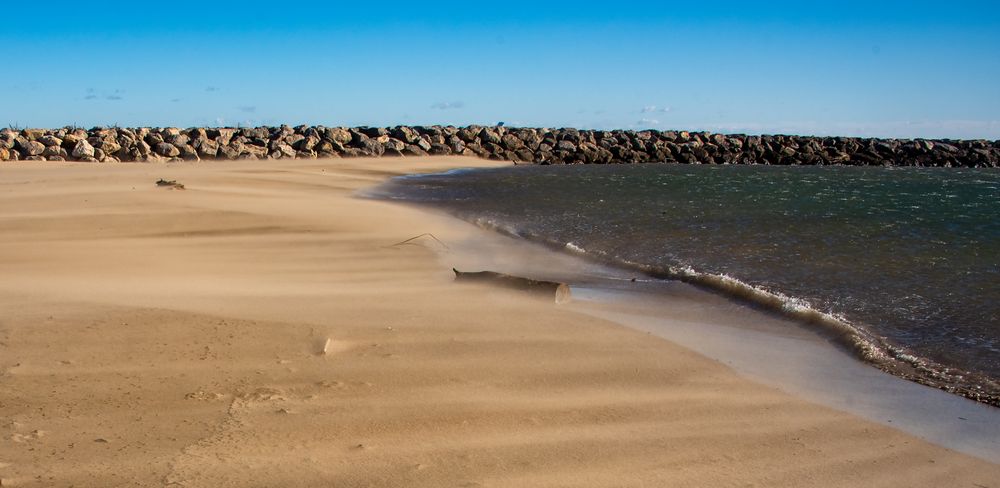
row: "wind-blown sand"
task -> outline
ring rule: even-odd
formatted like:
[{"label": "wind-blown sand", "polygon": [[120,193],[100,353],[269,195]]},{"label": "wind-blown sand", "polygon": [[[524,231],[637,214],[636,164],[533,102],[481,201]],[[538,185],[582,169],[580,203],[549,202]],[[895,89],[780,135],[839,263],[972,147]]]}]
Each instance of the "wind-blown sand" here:
[{"label": "wind-blown sand", "polygon": [[[0,169],[0,473],[3,486],[260,486],[998,486],[1000,467],[745,380],[724,366],[671,343],[514,292],[452,283],[451,271],[435,258],[433,240],[421,239],[422,245],[390,245],[429,231],[446,243],[461,240],[467,227],[408,207],[351,197],[353,192],[396,174],[494,164],[472,159],[429,158],[140,165],[3,164]],[[188,187],[182,191],[155,187],[157,178],[177,179]]]}]

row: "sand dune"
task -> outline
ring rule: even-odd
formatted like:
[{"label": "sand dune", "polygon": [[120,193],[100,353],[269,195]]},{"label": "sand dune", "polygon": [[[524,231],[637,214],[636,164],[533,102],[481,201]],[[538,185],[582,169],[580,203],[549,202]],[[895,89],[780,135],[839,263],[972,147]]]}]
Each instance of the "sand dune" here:
[{"label": "sand dune", "polygon": [[[998,486],[1000,467],[747,381],[720,364],[665,341],[509,291],[452,283],[452,271],[435,257],[432,245],[391,245],[427,231],[445,242],[461,241],[467,229],[447,219],[389,203],[353,198],[351,193],[395,174],[494,164],[472,159],[426,159],[245,162],[161,165],[89,165],[18,163],[0,165],[0,477],[3,486],[183,486],[187,487],[364,486]],[[155,187],[158,178],[179,180],[185,191]]]}]

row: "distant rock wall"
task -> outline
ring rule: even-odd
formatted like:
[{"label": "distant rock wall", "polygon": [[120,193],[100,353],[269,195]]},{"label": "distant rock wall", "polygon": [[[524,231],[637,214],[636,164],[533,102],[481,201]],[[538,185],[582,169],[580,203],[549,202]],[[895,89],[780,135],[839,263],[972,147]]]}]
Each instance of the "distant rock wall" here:
[{"label": "distant rock wall", "polygon": [[179,128],[7,129],[0,130],[0,160],[115,162],[135,162],[259,159],[458,155],[541,164],[681,162],[691,164],[863,165],[994,167],[1000,166],[1000,141],[976,140],[917,140],[826,137],[729,135],[680,131],[609,131],[468,126],[460,128],[446,126],[377,128],[363,127],[282,126],[247,128]]}]

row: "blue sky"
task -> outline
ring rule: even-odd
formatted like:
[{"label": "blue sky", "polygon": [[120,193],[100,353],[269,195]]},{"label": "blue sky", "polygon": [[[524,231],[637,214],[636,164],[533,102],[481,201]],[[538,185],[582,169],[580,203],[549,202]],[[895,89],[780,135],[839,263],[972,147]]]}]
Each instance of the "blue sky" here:
[{"label": "blue sky", "polygon": [[828,134],[906,137],[1000,138],[1000,2],[726,2],[379,2],[261,2],[250,1],[206,3],[132,2],[17,2],[6,6],[0,39],[6,55],[1,124],[41,127],[76,125],[168,126],[290,124],[359,125],[434,124],[494,124],[559,127],[689,129],[722,132]]}]

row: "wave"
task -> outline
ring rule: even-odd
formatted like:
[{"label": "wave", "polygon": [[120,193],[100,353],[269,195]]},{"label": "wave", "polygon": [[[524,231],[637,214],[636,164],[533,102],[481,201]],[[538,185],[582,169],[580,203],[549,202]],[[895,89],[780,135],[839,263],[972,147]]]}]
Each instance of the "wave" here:
[{"label": "wave", "polygon": [[868,327],[851,321],[842,315],[817,309],[805,299],[794,297],[724,274],[716,274],[700,271],[690,266],[662,266],[619,259],[599,250],[589,250],[575,242],[564,242],[482,216],[470,217],[459,214],[458,216],[482,228],[508,236],[538,243],[557,251],[570,253],[593,261],[644,274],[653,279],[681,281],[795,320],[812,328],[861,360],[891,374],[1000,408],[1000,383],[986,376],[947,366],[916,354],[875,333]]}]

